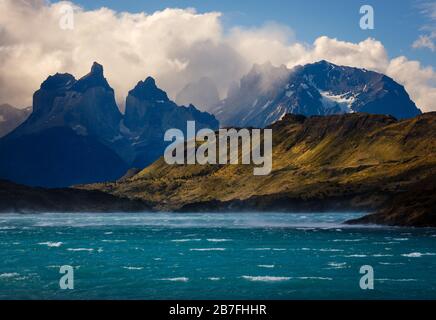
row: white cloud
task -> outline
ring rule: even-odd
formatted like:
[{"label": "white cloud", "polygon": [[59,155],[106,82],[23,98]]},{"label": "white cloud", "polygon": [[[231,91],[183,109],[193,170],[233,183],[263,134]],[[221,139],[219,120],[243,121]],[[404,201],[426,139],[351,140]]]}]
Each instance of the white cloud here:
[{"label": "white cloud", "polygon": [[400,83],[403,83],[416,104],[422,108],[422,110],[426,112],[431,111],[436,111],[436,72],[430,67],[422,67],[419,61],[409,61],[406,57],[402,56],[391,60],[385,72]]},{"label": "white cloud", "polygon": [[117,99],[121,104],[128,91],[139,81],[150,75],[156,78],[159,85],[173,97],[187,84],[207,76],[217,84],[220,94],[224,95],[229,85],[248,71],[254,63],[263,63],[269,61],[276,65],[284,64],[288,67],[324,59],[340,64],[361,67],[385,73],[402,83],[420,107],[427,111],[436,109],[436,75],[433,69],[421,66],[419,62],[402,57],[390,60],[382,43],[370,38],[358,43],[347,42],[322,36],[310,44],[297,42],[293,31],[286,26],[270,23],[258,28],[235,27],[227,32],[223,30],[219,12],[198,13],[193,9],[168,9],[150,14],[142,13],[119,13],[106,8],[88,11],[74,5],[74,30],[62,30],[59,26],[61,8],[65,3],[46,4],[44,0],[0,0],[0,101],[23,107],[31,104],[32,94],[49,74],[60,72],[69,72],[79,77],[87,73],[94,60],[104,65],[106,77],[117,93]]},{"label": "white cloud", "polygon": [[416,49],[422,48],[426,48],[429,49],[434,52],[436,50],[436,46],[433,40],[434,39],[436,38],[436,33],[432,33],[431,35],[420,35],[418,39],[412,44],[412,47]]}]

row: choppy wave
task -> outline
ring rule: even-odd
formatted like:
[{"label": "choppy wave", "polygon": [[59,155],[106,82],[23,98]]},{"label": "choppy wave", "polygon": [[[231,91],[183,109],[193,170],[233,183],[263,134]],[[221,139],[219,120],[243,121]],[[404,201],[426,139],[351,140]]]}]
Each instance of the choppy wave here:
[{"label": "choppy wave", "polygon": [[143,270],[143,267],[138,267],[126,266],[121,267],[124,269],[131,270]]},{"label": "choppy wave", "polygon": [[44,245],[48,247],[59,247],[64,243],[62,242],[42,242],[38,243],[40,245]]},{"label": "choppy wave", "polygon": [[0,279],[11,278],[15,278],[20,276],[20,274],[15,272],[11,272],[13,273],[4,273],[0,274]]},{"label": "choppy wave", "polygon": [[296,277],[296,279],[305,280],[321,280],[332,281],[333,279],[334,278],[326,277],[318,277],[313,276],[309,277]]},{"label": "choppy wave", "polygon": [[204,251],[224,251],[227,249],[225,248],[193,248],[189,250],[192,251],[201,251],[199,252]]},{"label": "choppy wave", "polygon": [[292,279],[291,277],[272,276],[249,276],[243,275],[242,278],[250,281],[261,282],[275,282],[288,281]]},{"label": "choppy wave", "polygon": [[158,279],[162,281],[179,282],[188,282],[189,280],[189,278],[187,277],[177,277],[173,278],[166,278]]},{"label": "choppy wave", "polygon": [[368,256],[364,254],[353,254],[351,255],[346,255],[343,257],[354,258],[363,258]]},{"label": "choppy wave", "polygon": [[346,262],[329,262],[328,265],[329,266],[335,269],[341,269],[346,268],[347,264]]},{"label": "choppy wave", "polygon": [[435,253],[426,253],[415,252],[411,253],[405,254],[400,255],[404,257],[417,258],[425,256],[432,256],[436,255]]},{"label": "choppy wave", "polygon": [[388,278],[384,279],[375,279],[375,281],[386,282],[415,282],[419,280],[415,279],[391,279]]}]

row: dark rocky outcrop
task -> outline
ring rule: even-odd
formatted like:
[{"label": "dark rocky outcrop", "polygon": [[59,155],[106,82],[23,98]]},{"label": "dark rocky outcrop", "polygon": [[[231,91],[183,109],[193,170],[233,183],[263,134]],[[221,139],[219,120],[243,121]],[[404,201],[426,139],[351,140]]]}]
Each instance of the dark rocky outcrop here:
[{"label": "dark rocky outcrop", "polygon": [[124,158],[129,142],[119,134],[119,128],[122,117],[115,102],[114,94],[103,75],[103,67],[95,62],[89,74],[78,80],[69,74],[57,74],[49,77],[41,84],[41,88],[35,92],[33,99],[33,112],[25,122],[7,136],[0,140],[0,177],[12,181],[33,186],[60,187],[74,184],[113,180],[119,178],[126,171],[128,167]]},{"label": "dark rocky outcrop", "polygon": [[381,224],[395,226],[433,227],[436,227],[436,175],[433,175],[428,178],[413,185],[406,191],[400,192],[392,197],[385,205],[378,209],[376,213],[365,216],[359,219],[352,220],[347,222],[349,224]]}]

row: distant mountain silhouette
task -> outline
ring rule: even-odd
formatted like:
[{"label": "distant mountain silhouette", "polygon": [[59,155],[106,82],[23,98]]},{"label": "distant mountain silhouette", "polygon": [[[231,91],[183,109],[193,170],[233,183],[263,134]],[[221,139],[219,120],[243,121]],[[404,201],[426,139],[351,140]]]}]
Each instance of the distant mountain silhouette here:
[{"label": "distant mountain silhouette", "polygon": [[16,128],[22,123],[23,123],[30,114],[33,108],[29,107],[24,109],[19,109],[7,104],[2,104],[4,105],[0,105],[0,138],[6,135],[12,131]]},{"label": "distant mountain silhouette", "polygon": [[178,104],[187,105],[192,104],[202,111],[210,111],[212,107],[216,106],[220,102],[219,93],[216,84],[209,77],[203,77],[197,81],[188,84],[178,93],[176,97],[176,101]]}]

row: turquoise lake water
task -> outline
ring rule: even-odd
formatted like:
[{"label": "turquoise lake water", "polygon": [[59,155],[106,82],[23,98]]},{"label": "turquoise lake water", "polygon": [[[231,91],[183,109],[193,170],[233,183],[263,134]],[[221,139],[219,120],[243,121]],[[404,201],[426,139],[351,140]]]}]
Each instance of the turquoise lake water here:
[{"label": "turquoise lake water", "polygon": [[[352,226],[346,226],[341,223],[360,214],[285,214],[279,213],[245,214],[72,214],[0,215],[0,299],[394,299],[436,299],[436,229],[424,229]],[[63,265],[74,266],[74,290],[61,290],[59,286],[59,268]],[[374,290],[362,290],[358,284],[362,275],[358,272],[364,264],[374,268]]]}]

